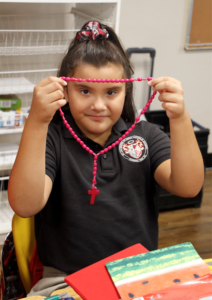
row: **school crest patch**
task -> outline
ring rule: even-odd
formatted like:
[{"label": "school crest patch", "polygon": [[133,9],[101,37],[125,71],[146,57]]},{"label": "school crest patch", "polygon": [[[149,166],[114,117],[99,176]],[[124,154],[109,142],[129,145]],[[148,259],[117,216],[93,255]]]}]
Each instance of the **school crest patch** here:
[{"label": "school crest patch", "polygon": [[146,142],[142,137],[136,136],[135,135],[133,136],[127,137],[120,142],[119,147],[120,154],[126,159],[133,162],[140,162],[144,160],[147,157],[148,153],[148,146]]}]

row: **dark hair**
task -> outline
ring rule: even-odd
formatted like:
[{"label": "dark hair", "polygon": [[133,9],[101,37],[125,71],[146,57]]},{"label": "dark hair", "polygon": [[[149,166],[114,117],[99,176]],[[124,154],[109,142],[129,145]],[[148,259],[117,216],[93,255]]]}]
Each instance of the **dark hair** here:
[{"label": "dark hair", "polygon": [[[102,29],[106,29],[109,35],[107,39],[101,39],[83,41],[83,42],[78,41],[76,37],[73,40],[70,45],[67,53],[65,57],[63,58],[60,69],[58,73],[58,77],[63,77],[61,76],[69,77],[73,76],[76,67],[84,63],[90,64],[98,68],[99,67],[105,66],[109,63],[122,66],[124,71],[123,78],[131,78],[133,73],[134,73],[130,63],[129,59],[120,42],[116,34],[113,29],[106,25],[100,24]],[[133,98],[133,86],[132,82],[126,82],[126,93],[124,105],[123,110],[121,116],[125,121],[132,123],[135,121],[135,108]],[[64,110],[69,109],[68,102],[62,109]],[[88,22],[83,25],[81,30],[86,30],[86,26]],[[57,111],[52,121],[57,120]]]}]

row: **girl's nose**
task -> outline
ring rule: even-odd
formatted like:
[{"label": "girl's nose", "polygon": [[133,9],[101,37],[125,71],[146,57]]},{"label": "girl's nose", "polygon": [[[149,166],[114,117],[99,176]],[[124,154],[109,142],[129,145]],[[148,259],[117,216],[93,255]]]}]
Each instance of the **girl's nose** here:
[{"label": "girl's nose", "polygon": [[106,109],[106,106],[104,100],[103,101],[102,97],[95,97],[94,101],[93,102],[91,107],[93,107],[91,108],[97,111],[102,111]]}]

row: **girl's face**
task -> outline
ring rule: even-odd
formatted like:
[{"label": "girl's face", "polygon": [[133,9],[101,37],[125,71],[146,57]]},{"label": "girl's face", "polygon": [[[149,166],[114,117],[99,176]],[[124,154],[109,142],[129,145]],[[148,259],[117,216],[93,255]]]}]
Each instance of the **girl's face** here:
[{"label": "girl's face", "polygon": [[[83,134],[103,146],[110,135],[113,125],[117,122],[121,115],[124,105],[126,90],[126,84],[120,83],[99,83],[77,82],[73,82],[69,81],[67,88],[68,92],[65,93],[66,100],[68,101],[73,118]],[[122,67],[111,64],[98,68],[89,64],[77,66],[72,77],[86,79],[88,78],[93,79],[117,79],[123,78],[123,74],[124,72]]]}]

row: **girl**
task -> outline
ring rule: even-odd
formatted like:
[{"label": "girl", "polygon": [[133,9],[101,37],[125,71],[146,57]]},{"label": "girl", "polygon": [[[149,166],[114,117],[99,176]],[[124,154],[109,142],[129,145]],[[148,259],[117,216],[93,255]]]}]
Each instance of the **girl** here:
[{"label": "girl", "polygon": [[[160,94],[158,98],[169,117],[171,137],[171,146],[167,135],[154,125],[147,122],[138,122],[133,130],[128,130],[135,120],[135,114],[133,102],[133,82],[94,83],[89,81],[64,81],[60,76],[88,79],[121,79],[130,78],[133,72],[128,59],[115,33],[111,28],[92,21],[85,24],[77,34],[61,64],[59,76],[46,78],[35,86],[30,113],[22,137],[17,157],[11,173],[8,192],[10,204],[16,214],[22,217],[35,216],[35,231],[39,256],[44,266],[44,279],[53,271],[57,276],[70,274],[136,243],[140,243],[150,250],[157,249],[158,237],[158,208],[155,196],[155,181],[170,192],[183,197],[194,197],[202,187],[204,176],[203,160],[194,133],[190,118],[184,103],[182,85],[174,78],[164,77],[150,80],[147,84]],[[57,110],[63,106],[64,121]],[[36,288],[41,295],[48,295]]]}]

